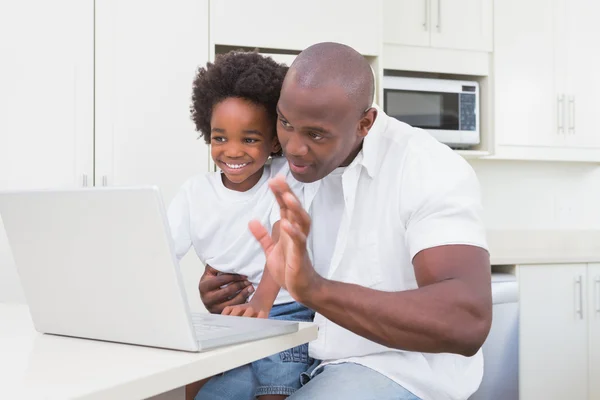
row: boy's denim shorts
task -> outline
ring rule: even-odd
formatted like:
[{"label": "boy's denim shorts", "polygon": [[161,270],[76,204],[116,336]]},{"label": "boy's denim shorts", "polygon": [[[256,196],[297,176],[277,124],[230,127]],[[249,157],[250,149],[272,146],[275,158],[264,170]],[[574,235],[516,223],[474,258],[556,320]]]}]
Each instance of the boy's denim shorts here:
[{"label": "boy's denim shorts", "polygon": [[[213,377],[202,388],[195,399],[230,399],[235,400],[267,395],[290,395],[301,387],[300,375],[312,365],[314,360],[308,356],[308,344],[304,344],[257,361]],[[310,322],[314,320],[314,312],[299,303],[293,302],[273,306],[269,318],[274,319]]]},{"label": "boy's denim shorts", "polygon": [[[306,343],[252,363],[252,368],[257,379],[258,384],[255,396],[270,395],[290,395],[301,387],[300,375],[307,370],[313,361],[308,354],[308,343]],[[296,302],[292,302],[273,306],[269,318],[274,319],[298,321],[311,322],[314,318],[314,312],[301,304]]]}]

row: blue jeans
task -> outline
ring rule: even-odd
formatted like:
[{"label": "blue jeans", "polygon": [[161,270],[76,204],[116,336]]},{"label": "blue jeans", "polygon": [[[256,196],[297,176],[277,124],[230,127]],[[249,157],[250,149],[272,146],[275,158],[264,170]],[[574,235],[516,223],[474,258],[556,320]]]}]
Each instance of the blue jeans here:
[{"label": "blue jeans", "polygon": [[[313,365],[313,360],[308,355],[308,343],[284,351],[249,364],[218,375],[209,380],[202,388],[196,397],[196,400],[204,399],[211,400],[236,400],[253,399],[258,396],[267,395],[290,395],[300,388],[300,375]],[[269,318],[276,319],[309,322],[314,319],[314,312],[298,303],[293,302],[273,306]]]},{"label": "blue jeans", "polygon": [[315,361],[309,370],[302,374],[302,388],[295,392],[288,400],[327,400],[331,399],[374,400],[420,400],[419,398],[395,382],[383,375],[367,367],[358,364],[348,363],[332,364],[319,368],[319,362]]}]

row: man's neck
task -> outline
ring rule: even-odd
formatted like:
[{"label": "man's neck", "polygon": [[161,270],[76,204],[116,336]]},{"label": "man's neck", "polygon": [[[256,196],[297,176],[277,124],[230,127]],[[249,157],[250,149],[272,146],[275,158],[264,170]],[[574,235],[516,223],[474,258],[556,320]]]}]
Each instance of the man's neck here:
[{"label": "man's neck", "polygon": [[352,163],[352,162],[356,157],[362,149],[364,140],[363,138],[358,144],[358,146],[351,153],[347,158],[340,166],[341,167],[346,167]]}]

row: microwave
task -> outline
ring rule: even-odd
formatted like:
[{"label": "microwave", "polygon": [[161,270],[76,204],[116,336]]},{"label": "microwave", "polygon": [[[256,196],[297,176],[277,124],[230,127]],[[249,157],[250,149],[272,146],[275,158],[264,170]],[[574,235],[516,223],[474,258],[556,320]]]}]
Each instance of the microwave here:
[{"label": "microwave", "polygon": [[441,79],[422,78],[391,76],[384,76],[383,83],[383,108],[388,115],[415,127],[421,128],[427,131],[438,140],[452,148],[464,149],[480,144],[479,94],[479,82]]}]

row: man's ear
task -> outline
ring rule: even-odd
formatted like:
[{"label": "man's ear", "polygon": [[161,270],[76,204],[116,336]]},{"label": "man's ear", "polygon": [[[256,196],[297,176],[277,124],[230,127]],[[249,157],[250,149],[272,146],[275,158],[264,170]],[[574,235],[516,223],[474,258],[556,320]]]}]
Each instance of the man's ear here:
[{"label": "man's ear", "polygon": [[377,115],[377,108],[371,107],[364,112],[363,116],[359,122],[358,129],[358,135],[362,137],[366,137],[369,131],[373,125],[376,119]]}]

